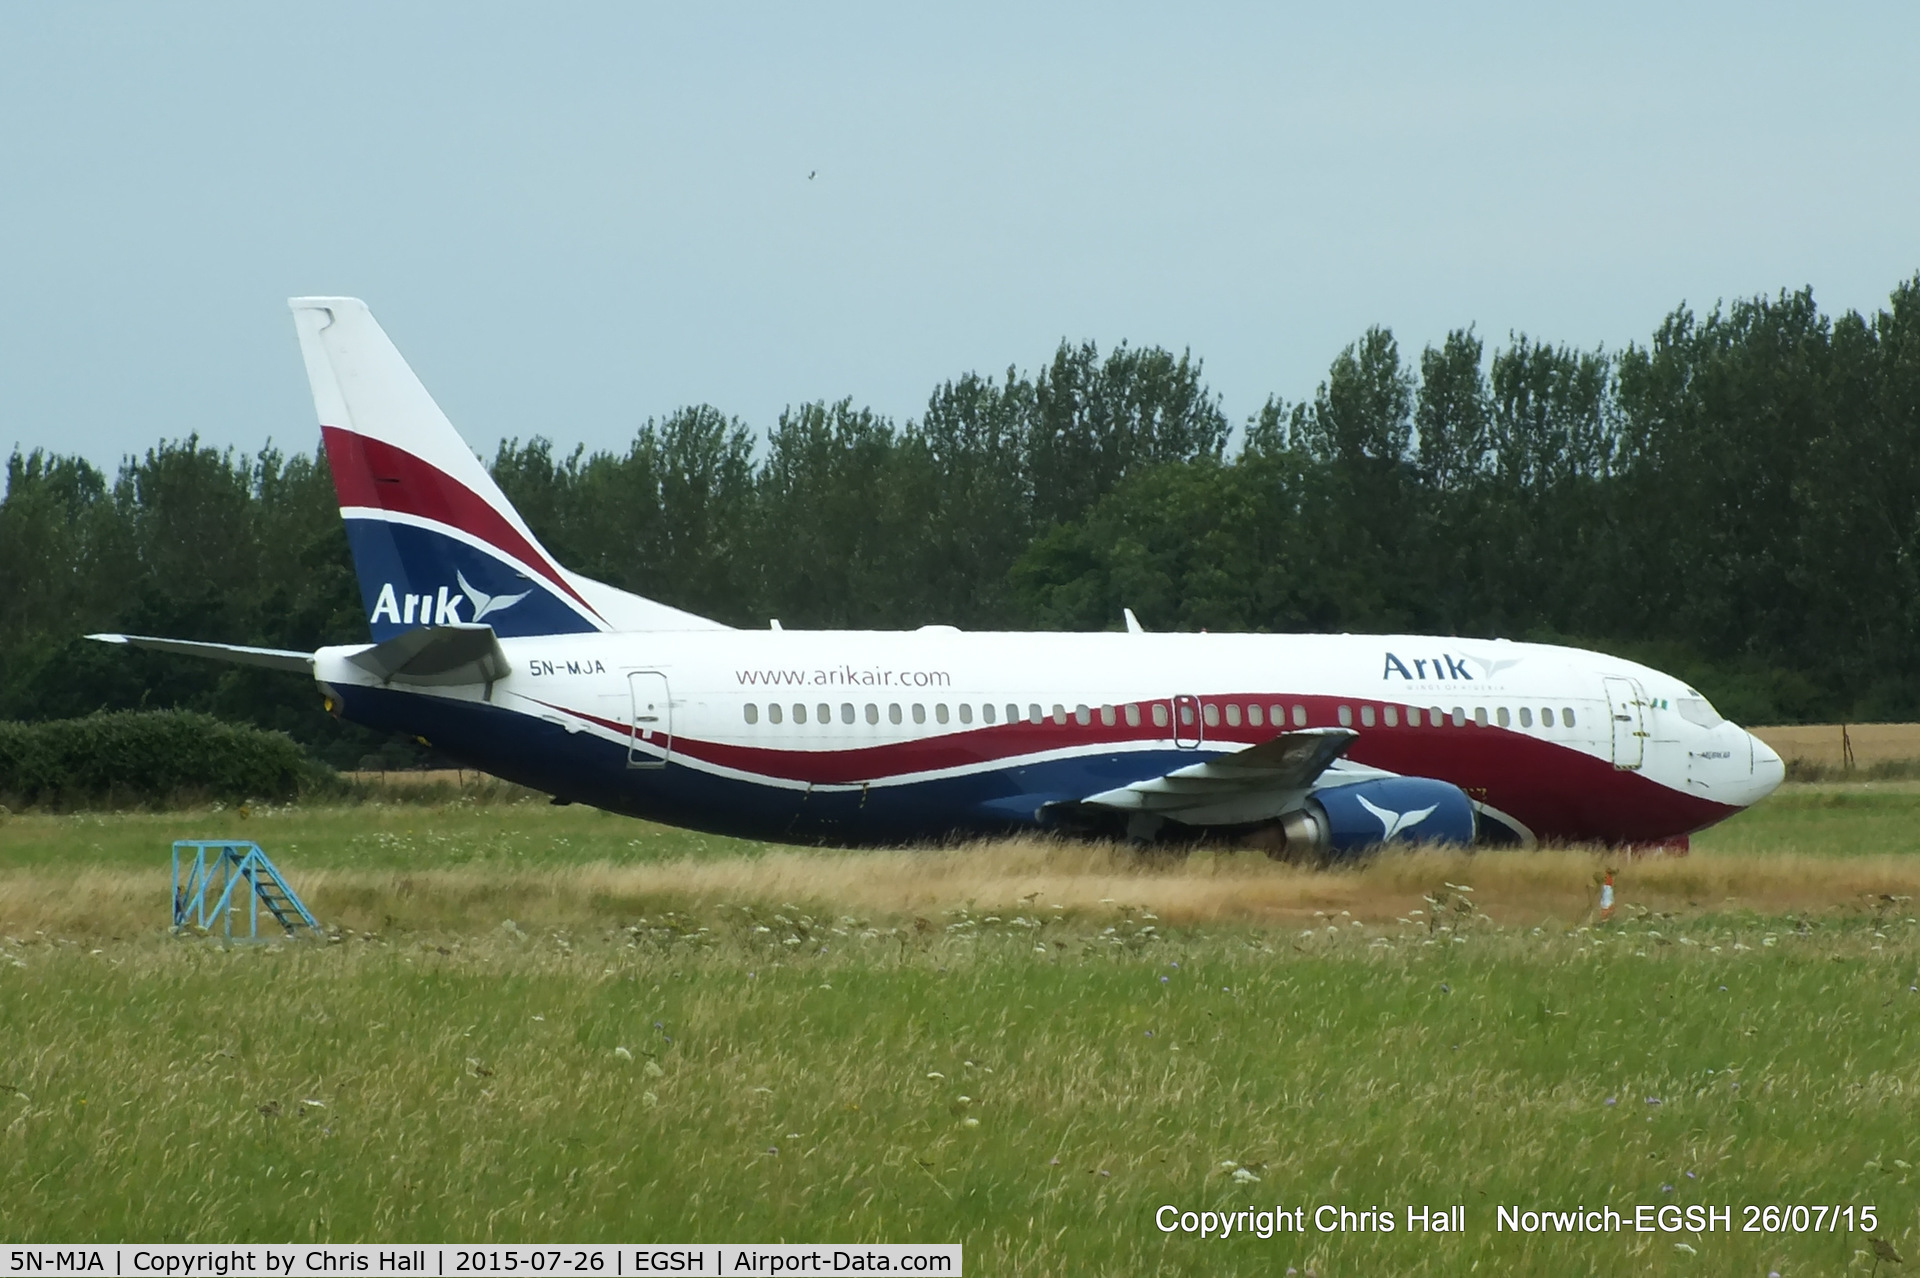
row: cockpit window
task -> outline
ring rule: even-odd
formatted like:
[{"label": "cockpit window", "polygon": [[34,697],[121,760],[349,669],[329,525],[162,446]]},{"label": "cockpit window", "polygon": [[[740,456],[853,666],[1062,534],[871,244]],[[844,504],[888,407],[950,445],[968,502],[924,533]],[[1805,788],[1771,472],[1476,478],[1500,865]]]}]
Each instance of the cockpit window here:
[{"label": "cockpit window", "polygon": [[1675,702],[1676,709],[1687,722],[1703,728],[1710,729],[1718,726],[1725,721],[1706,699],[1697,695],[1678,698]]}]

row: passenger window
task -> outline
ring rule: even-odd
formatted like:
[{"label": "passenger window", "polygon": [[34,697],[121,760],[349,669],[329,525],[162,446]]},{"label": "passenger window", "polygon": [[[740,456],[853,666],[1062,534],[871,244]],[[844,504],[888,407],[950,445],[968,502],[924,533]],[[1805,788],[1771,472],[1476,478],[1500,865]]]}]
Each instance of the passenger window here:
[{"label": "passenger window", "polygon": [[1307,712],[1304,705],[1295,704],[1292,709],[1292,720],[1295,727],[1305,727],[1307,723]]},{"label": "passenger window", "polygon": [[916,702],[912,707],[912,719],[915,724],[924,724],[926,721],[926,713],[924,705]]},{"label": "passenger window", "polygon": [[1544,727],[1550,728],[1555,726],[1554,715],[1554,711],[1550,708],[1543,708],[1541,712],[1541,722]]},{"label": "passenger window", "polygon": [[1155,702],[1152,707],[1152,717],[1154,726],[1164,728],[1169,725],[1168,707],[1165,703]]},{"label": "passenger window", "polygon": [[995,706],[991,703],[985,703],[982,707],[982,723],[990,725],[996,722],[997,715]]},{"label": "passenger window", "polygon": [[1179,720],[1182,726],[1192,726],[1195,722],[1195,716],[1192,706],[1187,703],[1180,703],[1177,708]]},{"label": "passenger window", "polygon": [[1351,708],[1345,705],[1340,705],[1337,711],[1338,724],[1342,727],[1351,727],[1353,723],[1353,716]]},{"label": "passenger window", "polygon": [[804,703],[796,703],[793,707],[793,723],[805,725],[808,721],[807,708]]},{"label": "passenger window", "polygon": [[889,706],[888,714],[889,722],[896,725],[901,724],[903,719],[901,707],[897,702]]},{"label": "passenger window", "polygon": [[1499,726],[1503,728],[1509,727],[1511,722],[1511,716],[1508,708],[1504,706],[1498,708],[1497,713],[1497,721]]},{"label": "passenger window", "polygon": [[1210,703],[1203,705],[1202,718],[1207,727],[1217,727],[1220,723],[1220,711],[1217,705]]},{"label": "passenger window", "polygon": [[1055,725],[1064,726],[1067,721],[1067,713],[1064,707],[1060,703],[1055,703],[1052,708],[1051,717]]},{"label": "passenger window", "polygon": [[1103,726],[1114,726],[1116,722],[1116,708],[1112,705],[1103,705],[1100,709],[1100,715]]},{"label": "passenger window", "polygon": [[1420,727],[1422,721],[1420,708],[1416,707],[1408,707],[1406,712],[1407,716],[1407,724],[1411,727]]},{"label": "passenger window", "polygon": [[[856,711],[853,703],[843,703],[840,709],[841,721],[845,724],[851,724],[855,722]],[[827,708],[824,704],[821,708],[824,720]]]},{"label": "passenger window", "polygon": [[1276,728],[1284,726],[1286,720],[1285,707],[1278,705],[1270,705],[1268,709],[1269,723]]},{"label": "passenger window", "polygon": [[744,707],[744,714],[745,722],[749,724],[757,724],[759,717],[759,713],[757,705],[753,703],[746,703]]},{"label": "passenger window", "polygon": [[1473,715],[1476,725],[1482,727],[1488,726],[1489,722],[1489,715],[1485,706],[1475,708]]},{"label": "passenger window", "polygon": [[1442,726],[1444,717],[1443,710],[1439,707],[1435,706],[1428,709],[1428,724],[1433,727],[1438,727]]},{"label": "passenger window", "polygon": [[1242,721],[1241,707],[1236,703],[1230,703],[1225,708],[1226,723],[1230,726],[1239,726]]},{"label": "passenger window", "polygon": [[1038,704],[1030,704],[1028,712],[1029,723],[1033,725],[1038,725],[1042,723],[1044,718],[1042,707]]},{"label": "passenger window", "polygon": [[878,706],[874,703],[867,703],[865,707],[865,717],[868,724],[873,725],[877,725],[879,721],[879,713]]},{"label": "passenger window", "polygon": [[1564,727],[1571,727],[1575,726],[1575,717],[1574,710],[1570,707],[1563,707],[1562,712],[1562,722]]},{"label": "passenger window", "polygon": [[1125,717],[1128,727],[1138,727],[1141,723],[1141,714],[1139,704],[1130,702],[1125,708]]},{"label": "passenger window", "polygon": [[1519,723],[1522,728],[1531,728],[1533,724],[1533,714],[1531,708],[1522,706],[1519,711]]},{"label": "passenger window", "polygon": [[1389,727],[1396,727],[1398,723],[1398,712],[1395,706],[1389,705],[1382,708],[1382,715],[1384,726]]},{"label": "passenger window", "polygon": [[1258,727],[1263,725],[1263,716],[1262,707],[1257,704],[1247,706],[1247,717],[1249,725]]},{"label": "passenger window", "polygon": [[1457,727],[1461,727],[1465,725],[1466,717],[1464,708],[1457,706],[1452,709],[1451,720],[1452,726]]},{"label": "passenger window", "polygon": [[[1020,717],[1020,713],[1017,704],[1009,703],[1006,707],[1006,713],[1005,722],[1011,724],[1019,721]],[[1036,717],[1034,722],[1038,722],[1037,715],[1037,706],[1035,710]]]},{"label": "passenger window", "polygon": [[1360,712],[1360,718],[1362,727],[1370,727],[1374,726],[1375,720],[1375,709],[1371,706],[1362,706]]},{"label": "passenger window", "polygon": [[777,703],[771,703],[768,707],[767,712],[769,721],[774,724],[780,724],[783,719],[783,711],[781,706]]},{"label": "passenger window", "polygon": [[949,720],[949,715],[948,708],[945,703],[937,703],[934,708],[934,716],[937,723],[942,724],[946,724]]},{"label": "passenger window", "polygon": [[973,711],[970,703],[961,703],[958,707],[959,722],[969,725],[973,722]]},{"label": "passenger window", "polygon": [[1090,708],[1084,704],[1080,704],[1075,707],[1074,715],[1076,722],[1082,726],[1090,725],[1092,716]]}]

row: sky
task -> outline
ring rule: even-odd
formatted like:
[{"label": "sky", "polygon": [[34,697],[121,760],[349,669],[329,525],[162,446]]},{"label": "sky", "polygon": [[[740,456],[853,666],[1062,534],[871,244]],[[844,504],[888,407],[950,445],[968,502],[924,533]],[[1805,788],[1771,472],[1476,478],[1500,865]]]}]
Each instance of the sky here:
[{"label": "sky", "polygon": [[318,433],[284,299],[306,293],[362,296],[469,442],[487,456],[503,436],[622,451],[642,421],[706,402],[764,431],[788,404],[845,397],[905,421],[944,379],[1042,365],[1062,339],[1191,349],[1231,419],[1310,395],[1336,353],[1374,323],[1392,327],[1409,357],[1456,326],[1612,349],[1646,338],[1672,308],[1811,285],[1828,312],[1876,309],[1920,264],[1920,7],[1893,4],[1137,5],[194,4],[0,5],[0,447],[79,454],[103,466],[190,431],[219,446],[310,451]]}]

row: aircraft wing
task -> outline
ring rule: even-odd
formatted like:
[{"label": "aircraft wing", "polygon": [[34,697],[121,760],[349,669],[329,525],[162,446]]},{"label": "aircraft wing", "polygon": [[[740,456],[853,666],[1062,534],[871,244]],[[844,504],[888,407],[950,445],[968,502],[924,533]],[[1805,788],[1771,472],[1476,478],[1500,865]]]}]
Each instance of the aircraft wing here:
[{"label": "aircraft wing", "polygon": [[313,667],[313,653],[133,635],[101,633],[88,635],[88,639],[154,651],[225,661],[231,663],[309,674]]},{"label": "aircraft wing", "polygon": [[1231,824],[1269,819],[1293,805],[1358,736],[1356,732],[1338,727],[1286,732],[1242,750],[1086,797],[1079,804],[1118,812],[1157,815],[1192,824]]}]

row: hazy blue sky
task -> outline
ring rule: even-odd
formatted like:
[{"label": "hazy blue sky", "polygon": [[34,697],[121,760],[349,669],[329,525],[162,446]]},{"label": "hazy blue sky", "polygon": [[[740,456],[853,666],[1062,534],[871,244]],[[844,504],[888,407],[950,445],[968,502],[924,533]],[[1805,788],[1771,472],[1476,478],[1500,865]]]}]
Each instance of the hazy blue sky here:
[{"label": "hazy blue sky", "polygon": [[1645,337],[1672,306],[1811,284],[1827,309],[1872,308],[1920,265],[1920,8],[1909,5],[1452,5],[1136,7],[500,6],[316,3],[0,6],[0,448],[43,446],[109,463],[166,435],[308,450],[317,434],[284,298],[306,292],[362,295],[471,442],[486,453],[503,434],[620,448],[645,417],[704,400],[764,428],[787,402],[849,396],[899,418],[917,414],[934,383],[965,371],[1037,366],[1063,337],[1192,348],[1236,421],[1270,394],[1308,395],[1339,348],[1377,321],[1414,351],[1456,325],[1613,347]]}]

